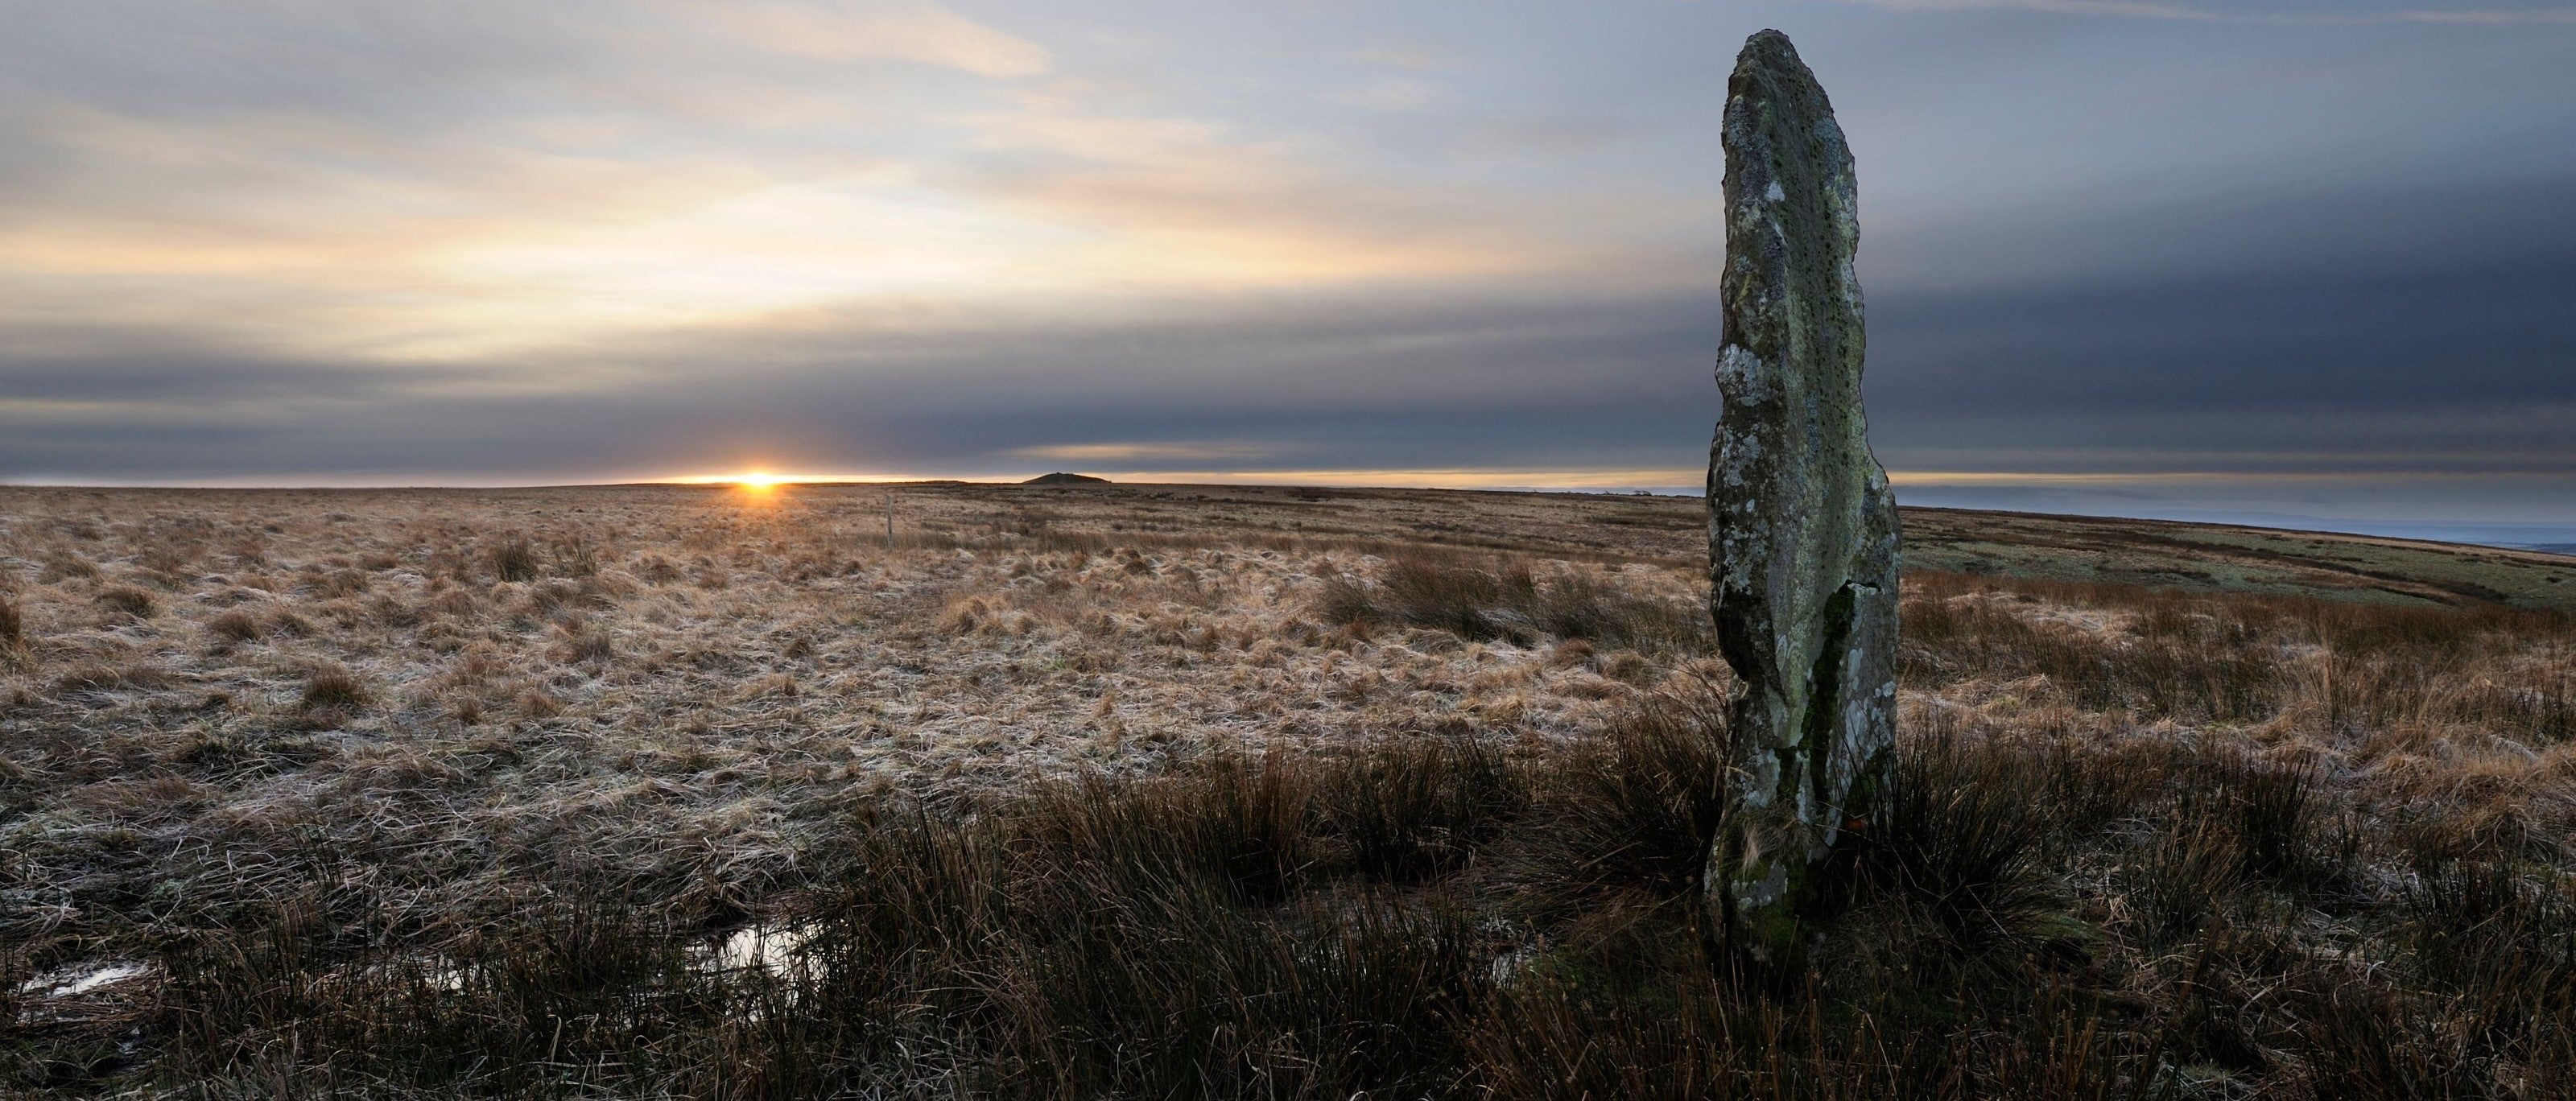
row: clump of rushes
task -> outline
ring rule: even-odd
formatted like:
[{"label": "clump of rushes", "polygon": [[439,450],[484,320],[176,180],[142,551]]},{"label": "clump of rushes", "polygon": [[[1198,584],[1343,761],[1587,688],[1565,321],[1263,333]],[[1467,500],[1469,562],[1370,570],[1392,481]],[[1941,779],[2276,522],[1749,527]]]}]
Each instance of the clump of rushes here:
[{"label": "clump of rushes", "polygon": [[0,591],[0,665],[16,667],[26,664],[28,653],[22,612],[11,594]]},{"label": "clump of rushes", "polygon": [[261,623],[248,613],[238,610],[223,612],[206,623],[206,630],[218,639],[227,642],[246,642],[258,640],[264,632]]},{"label": "clump of rushes", "polygon": [[532,580],[540,575],[539,555],[533,542],[525,536],[513,534],[490,547],[487,553],[491,565],[498,579],[505,582],[520,582]]},{"label": "clump of rushes", "polygon": [[368,703],[370,697],[363,683],[355,673],[338,664],[325,664],[314,667],[308,674],[306,685],[299,702],[299,710],[309,715],[343,714],[361,709]]},{"label": "clump of rushes", "polygon": [[609,631],[584,623],[577,622],[564,625],[556,650],[560,659],[568,662],[595,663],[607,661],[615,655],[613,638]]},{"label": "clump of rushes", "polygon": [[153,690],[168,687],[172,679],[166,671],[144,664],[112,664],[92,663],[79,666],[57,678],[55,685],[59,691]]},{"label": "clump of rushes", "polygon": [[49,584],[72,579],[92,579],[100,576],[101,572],[95,564],[87,559],[66,551],[56,551],[46,557],[40,580]]},{"label": "clump of rushes", "polygon": [[558,570],[564,577],[590,577],[598,574],[600,564],[598,547],[576,532],[555,540],[553,548]]},{"label": "clump of rushes", "polygon": [[129,586],[116,586],[99,593],[97,602],[110,611],[140,619],[150,619],[157,611],[157,602],[151,593],[142,589]]},{"label": "clump of rushes", "polygon": [[1666,653],[1704,653],[1709,645],[1707,616],[1696,606],[1638,596],[1579,572],[1565,570],[1542,582],[1526,560],[1515,558],[1483,563],[1464,556],[1415,550],[1390,556],[1374,583],[1345,575],[1327,580],[1312,606],[1315,614],[1329,623],[1388,623],[1442,630],[1469,639],[1497,639],[1528,646],[1549,638],[1582,640]]}]

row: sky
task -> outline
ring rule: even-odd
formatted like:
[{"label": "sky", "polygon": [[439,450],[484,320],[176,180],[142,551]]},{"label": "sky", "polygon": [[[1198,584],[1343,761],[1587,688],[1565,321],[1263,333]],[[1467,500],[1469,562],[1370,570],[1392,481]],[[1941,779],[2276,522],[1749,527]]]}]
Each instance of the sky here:
[{"label": "sky", "polygon": [[2576,3],[2569,0],[1398,0],[1225,3],[1148,0],[206,0],[0,0],[0,370],[0,482],[285,485],[535,484],[699,477],[753,469],[821,477],[1019,477],[1064,468],[1124,479],[1588,488],[1695,485],[1716,412],[1724,82],[1745,36],[1784,29],[1831,94],[1858,161],[1873,441],[1904,502],[2221,519],[2515,541],[2576,542]]}]

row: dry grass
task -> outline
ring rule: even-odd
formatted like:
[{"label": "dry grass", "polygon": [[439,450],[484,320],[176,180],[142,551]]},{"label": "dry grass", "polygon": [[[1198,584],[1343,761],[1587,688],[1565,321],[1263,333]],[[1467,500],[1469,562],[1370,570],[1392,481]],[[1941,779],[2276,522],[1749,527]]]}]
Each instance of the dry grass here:
[{"label": "dry grass", "polygon": [[15,669],[30,664],[23,617],[11,589],[0,589],[0,665]]},{"label": "dry grass", "polygon": [[1455,554],[1408,550],[1389,557],[1373,580],[1344,575],[1327,580],[1314,605],[1318,617],[1332,623],[1401,625],[1441,630],[1463,638],[1533,645],[1553,640],[1577,640],[1664,654],[1707,652],[1712,643],[1707,614],[1698,601],[1632,594],[1617,575],[1563,566],[1542,582],[1526,558],[1478,559]]},{"label": "dry grass", "polygon": [[297,708],[307,714],[341,714],[361,710],[370,700],[370,695],[356,674],[338,664],[324,664],[312,669],[307,675]]},{"label": "dry grass", "polygon": [[158,603],[153,594],[143,589],[131,586],[115,586],[101,591],[96,598],[99,605],[111,611],[138,619],[148,619],[157,614]]},{"label": "dry grass", "polygon": [[266,632],[266,627],[254,616],[237,609],[219,613],[205,623],[205,631],[219,640],[236,643],[258,641]]},{"label": "dry grass", "polygon": [[504,583],[533,581],[539,576],[540,570],[535,547],[524,535],[511,534],[497,541],[486,552],[496,578]]},{"label": "dry grass", "polygon": [[[1724,670],[1701,655],[1698,570],[1624,501],[1493,498],[1492,523],[1362,495],[1052,494],[907,489],[897,548],[883,548],[878,491],[792,490],[774,505],[693,490],[405,494],[11,493],[0,519],[0,608],[19,620],[0,708],[0,1022],[0,1072],[13,1087],[124,1091],[942,1096],[2564,1096],[2576,1057],[2576,918],[2566,884],[2576,833],[2576,628],[2564,614],[2486,606],[2413,608],[1926,573],[1907,578],[1902,783],[1855,859],[1851,917],[1826,929],[1832,964],[1790,990],[1706,981],[1690,898],[1714,814]],[[767,967],[718,966],[727,934],[790,928]],[[76,994],[48,993],[111,963],[135,968]]]}]

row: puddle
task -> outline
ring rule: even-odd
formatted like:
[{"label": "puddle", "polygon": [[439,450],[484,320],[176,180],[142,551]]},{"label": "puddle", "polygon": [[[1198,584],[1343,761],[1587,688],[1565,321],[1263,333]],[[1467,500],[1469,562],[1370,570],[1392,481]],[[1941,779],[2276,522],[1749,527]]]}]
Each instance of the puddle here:
[{"label": "puddle", "polygon": [[52,971],[21,984],[16,992],[21,996],[48,999],[79,997],[101,989],[142,977],[150,973],[150,965],[127,962],[111,962],[102,964],[77,965]]},{"label": "puddle", "polygon": [[8,1016],[0,1016],[0,1035],[5,1035],[14,1024],[37,1026],[117,1019],[129,1011],[137,1000],[150,992],[137,989],[139,982],[159,976],[156,965],[124,961],[80,963],[56,969],[19,984],[15,992],[21,1000],[14,1023]]},{"label": "puddle", "polygon": [[[797,950],[815,936],[813,927],[799,924],[764,924],[744,927],[711,942],[704,942],[691,950],[691,967],[724,974],[757,969],[783,975],[795,969]],[[96,995],[124,993],[115,988],[157,975],[155,964],[129,961],[88,962],[55,969],[19,984],[15,994],[31,1003],[23,1008],[52,1015],[64,1011],[47,1007],[42,1003],[67,1002]],[[464,991],[471,976],[466,964],[436,957],[410,962],[430,988],[443,994]],[[378,964],[368,970],[380,976],[392,965]]]},{"label": "puddle", "polygon": [[[796,950],[815,935],[809,927],[790,924],[768,924],[742,927],[718,939],[688,945],[688,965],[692,971],[727,973],[758,969],[783,974],[793,968]],[[472,965],[444,957],[408,961],[414,975],[432,989],[445,994],[463,991],[475,974]],[[390,977],[393,965],[381,964],[370,967],[370,973]]]},{"label": "puddle", "polygon": [[756,968],[777,972],[786,971],[792,964],[797,949],[813,937],[814,931],[809,927],[792,924],[751,925],[735,931],[713,947],[706,965],[716,971],[736,971]]},{"label": "puddle", "polygon": [[1491,980],[1498,988],[1510,988],[1519,980],[1533,971],[1538,963],[1546,957],[1546,953],[1540,946],[1534,944],[1517,947],[1491,960],[1489,971]]}]

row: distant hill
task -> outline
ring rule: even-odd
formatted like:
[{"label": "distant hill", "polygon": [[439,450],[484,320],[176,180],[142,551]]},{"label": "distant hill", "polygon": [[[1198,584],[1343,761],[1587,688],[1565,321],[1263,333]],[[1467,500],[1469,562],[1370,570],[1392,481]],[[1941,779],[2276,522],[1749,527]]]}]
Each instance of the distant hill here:
[{"label": "distant hill", "polygon": [[1052,472],[1028,480],[1020,484],[1029,485],[1042,485],[1110,484],[1108,479],[1099,477],[1067,472]]}]

